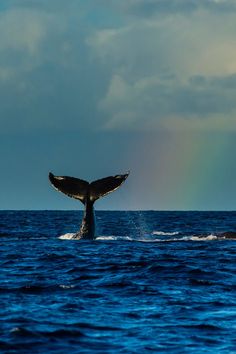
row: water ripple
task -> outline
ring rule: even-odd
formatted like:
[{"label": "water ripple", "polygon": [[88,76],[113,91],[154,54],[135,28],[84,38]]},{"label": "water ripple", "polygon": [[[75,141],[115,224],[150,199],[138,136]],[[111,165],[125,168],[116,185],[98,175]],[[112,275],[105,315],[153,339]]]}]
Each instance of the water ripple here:
[{"label": "water ripple", "polygon": [[25,212],[0,212],[1,269],[0,282],[1,349],[4,354],[53,353],[60,354],[69,353],[167,353],[230,353],[235,351],[236,305],[236,241],[220,239],[216,236],[226,231],[235,230],[236,220],[236,212],[107,212],[98,212],[98,240],[94,242],[77,242],[58,239],[60,235],[77,232],[78,212]]}]

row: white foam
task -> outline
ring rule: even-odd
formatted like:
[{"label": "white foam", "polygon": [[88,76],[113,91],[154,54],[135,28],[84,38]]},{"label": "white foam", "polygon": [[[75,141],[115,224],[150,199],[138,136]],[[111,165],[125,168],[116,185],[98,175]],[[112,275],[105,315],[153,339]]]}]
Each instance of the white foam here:
[{"label": "white foam", "polygon": [[67,233],[58,237],[60,238],[58,239],[63,239],[70,240],[74,237],[75,233]]},{"label": "white foam", "polygon": [[179,234],[179,232],[169,232],[157,231],[153,231],[152,233],[153,235],[164,236],[173,236]]},{"label": "white foam", "polygon": [[158,238],[154,239],[136,239],[136,241],[143,242],[151,243],[160,242],[166,242],[183,241],[212,241],[218,239],[217,236],[213,235],[209,235],[204,237],[196,236],[187,236],[179,238],[168,238],[162,239]]},{"label": "white foam", "polygon": [[[112,236],[100,236],[96,237],[96,240],[114,241],[119,240],[134,241],[136,240],[128,236],[116,236],[110,235]],[[58,237],[60,239],[67,240],[71,240],[77,234],[73,233],[67,233]]]},{"label": "white foam", "polygon": [[[134,241],[150,243],[163,242],[184,241],[211,241],[216,240],[219,238],[215,235],[211,234],[210,235],[202,236],[198,236],[194,235],[190,236],[186,236],[177,238],[167,238],[163,239],[159,238],[154,238],[151,236],[143,238],[138,238],[127,236],[116,236],[112,235],[108,236],[100,236],[96,237],[97,242],[98,241]],[[155,231],[151,234],[153,235],[160,236],[172,236],[177,235],[180,233],[178,232],[167,233],[160,231]],[[66,234],[59,236],[59,239],[68,240],[72,240],[75,235],[75,233],[66,233]]]},{"label": "white foam", "polygon": [[168,241],[170,240],[156,239],[150,239],[146,238],[148,239],[137,239],[134,241],[143,242],[149,243],[164,242]]},{"label": "white foam", "polygon": [[127,236],[99,236],[95,239],[101,241],[118,241],[118,240],[123,241],[127,241],[144,242],[149,243],[162,242],[171,241],[174,239],[162,240],[164,239],[142,238],[134,238]]},{"label": "white foam", "polygon": [[217,240],[217,236],[215,235],[207,235],[209,236],[202,237],[198,237],[192,236],[191,239],[193,241],[210,241]]},{"label": "white foam", "polygon": [[73,288],[76,286],[72,285],[64,285],[63,284],[59,285],[60,288],[67,289]]},{"label": "white foam", "polygon": [[135,241],[137,240],[128,236],[99,236],[95,238],[97,239],[96,240],[114,241],[119,240],[131,241]]},{"label": "white foam", "polygon": [[212,241],[217,239],[219,238],[215,235],[211,234],[210,235],[204,236],[197,236],[195,235],[191,236],[187,236],[177,239],[180,241],[199,241],[197,242],[202,241]]}]

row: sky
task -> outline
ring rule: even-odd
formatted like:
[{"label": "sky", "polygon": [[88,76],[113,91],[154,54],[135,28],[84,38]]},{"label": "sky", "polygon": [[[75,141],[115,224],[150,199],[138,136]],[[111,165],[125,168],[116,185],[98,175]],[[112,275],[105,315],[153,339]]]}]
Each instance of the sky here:
[{"label": "sky", "polygon": [[130,171],[130,176],[120,189],[96,202],[96,209],[127,210],[236,210],[236,4],[235,0],[7,0],[0,0],[0,152],[1,165],[0,190],[1,196],[0,209],[82,209],[82,204],[55,191],[49,184],[48,173],[78,177],[89,181]]}]

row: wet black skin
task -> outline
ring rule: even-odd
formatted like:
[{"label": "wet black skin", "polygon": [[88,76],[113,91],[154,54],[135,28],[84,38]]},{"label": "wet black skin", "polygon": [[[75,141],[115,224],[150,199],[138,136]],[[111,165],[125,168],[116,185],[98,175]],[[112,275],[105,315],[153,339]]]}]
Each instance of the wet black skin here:
[{"label": "wet black skin", "polygon": [[74,177],[64,176],[54,176],[50,171],[49,175],[49,179],[54,188],[72,198],[79,200],[84,206],[84,213],[82,222],[80,230],[74,235],[73,239],[80,240],[80,239],[91,240],[95,240],[95,221],[94,206],[94,202],[100,198],[112,192],[113,192],[121,186],[129,175],[128,173],[121,175],[110,176],[94,181],[90,183],[86,181]]},{"label": "wet black skin", "polygon": [[94,208],[93,206],[94,202],[90,202],[89,197],[85,203],[85,206],[83,218],[80,230],[74,235],[72,239],[76,239],[78,240],[82,239],[87,240],[91,240],[95,239],[95,217]]}]

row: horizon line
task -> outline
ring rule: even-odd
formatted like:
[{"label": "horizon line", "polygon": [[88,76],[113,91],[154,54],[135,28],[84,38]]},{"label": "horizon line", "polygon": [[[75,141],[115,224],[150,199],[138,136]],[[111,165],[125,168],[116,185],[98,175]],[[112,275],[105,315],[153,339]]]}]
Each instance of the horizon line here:
[{"label": "horizon line", "polygon": [[[236,212],[236,209],[223,209],[219,210],[215,209],[97,209],[94,211],[104,211],[119,212],[123,211],[130,212],[143,212],[141,211],[148,212],[152,211],[157,212]],[[80,211],[84,211],[84,209],[0,209],[0,212],[7,211],[16,211],[14,212],[21,211],[30,211],[34,212],[35,211],[62,211],[64,212],[69,211],[69,212],[74,211],[72,212]]]}]

